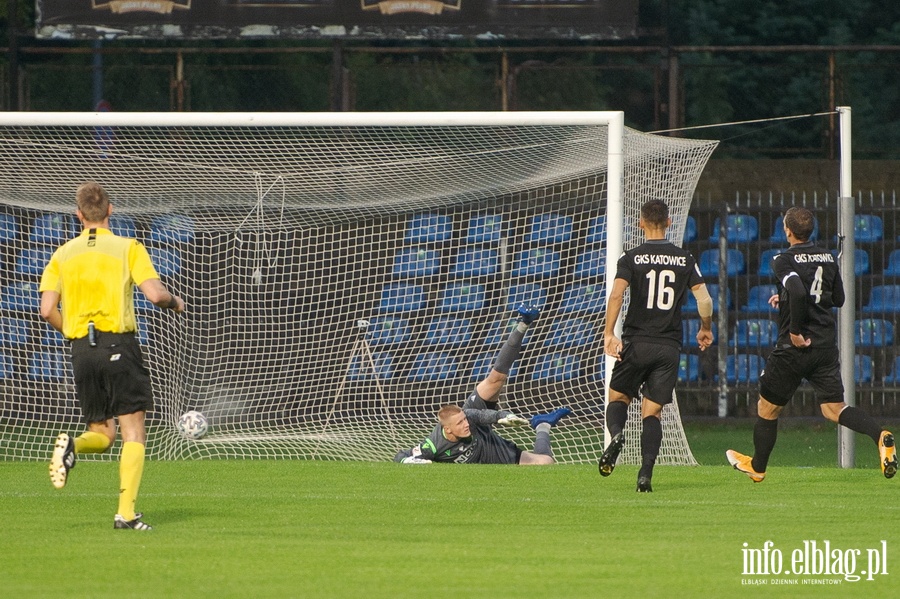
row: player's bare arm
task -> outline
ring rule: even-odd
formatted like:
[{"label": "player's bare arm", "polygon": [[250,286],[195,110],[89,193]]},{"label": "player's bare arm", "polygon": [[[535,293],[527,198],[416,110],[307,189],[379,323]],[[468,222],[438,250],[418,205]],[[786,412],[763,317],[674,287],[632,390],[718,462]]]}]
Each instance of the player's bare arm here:
[{"label": "player's bare arm", "polygon": [[696,337],[699,349],[704,352],[713,342],[712,327],[711,329],[712,322],[711,318],[713,311],[713,301],[704,282],[691,288],[692,293],[697,301],[698,311],[701,321],[701,325]]},{"label": "player's bare arm", "polygon": [[620,359],[620,354],[622,347],[622,342],[615,334],[615,327],[620,314],[624,299],[624,294],[629,285],[628,280],[615,278],[613,288],[608,300],[607,306],[604,336],[604,350],[607,355]]}]

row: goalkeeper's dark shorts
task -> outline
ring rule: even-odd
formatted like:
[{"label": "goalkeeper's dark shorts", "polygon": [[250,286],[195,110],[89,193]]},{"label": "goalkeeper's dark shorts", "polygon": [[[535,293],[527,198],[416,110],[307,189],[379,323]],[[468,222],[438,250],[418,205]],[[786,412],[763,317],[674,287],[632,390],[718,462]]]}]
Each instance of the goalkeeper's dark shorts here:
[{"label": "goalkeeper's dark shorts", "polygon": [[149,373],[144,364],[140,344],[133,333],[118,334],[98,332],[96,346],[92,347],[86,337],[72,340],[71,354],[75,383],[76,394],[83,413],[83,417],[86,423],[104,422],[113,417],[143,411],[150,411],[153,407],[152,389]]},{"label": "goalkeeper's dark shorts", "polygon": [[780,406],[785,406],[802,383],[803,379],[807,380],[814,389],[818,403],[838,403],[844,401],[844,390],[840,370],[839,351],[836,346],[799,348],[791,346],[778,346],[770,353],[759,379],[760,395],[770,403]]},{"label": "goalkeeper's dark shorts", "polygon": [[633,399],[640,395],[660,405],[671,404],[677,379],[680,356],[679,348],[669,344],[636,341],[624,343],[620,355],[621,359],[615,363],[609,383],[610,388]]}]

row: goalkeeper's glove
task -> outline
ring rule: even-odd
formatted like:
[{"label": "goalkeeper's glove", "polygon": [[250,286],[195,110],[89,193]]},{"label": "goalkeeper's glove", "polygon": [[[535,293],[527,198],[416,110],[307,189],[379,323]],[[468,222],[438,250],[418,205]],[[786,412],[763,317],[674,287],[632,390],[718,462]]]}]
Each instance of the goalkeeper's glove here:
[{"label": "goalkeeper's glove", "polygon": [[526,419],[515,415],[511,413],[499,419],[496,423],[500,426],[505,426],[509,427],[516,426],[528,426],[530,422]]},{"label": "goalkeeper's glove", "polygon": [[401,463],[406,464],[431,464],[433,461],[413,456],[409,456],[401,460]]}]

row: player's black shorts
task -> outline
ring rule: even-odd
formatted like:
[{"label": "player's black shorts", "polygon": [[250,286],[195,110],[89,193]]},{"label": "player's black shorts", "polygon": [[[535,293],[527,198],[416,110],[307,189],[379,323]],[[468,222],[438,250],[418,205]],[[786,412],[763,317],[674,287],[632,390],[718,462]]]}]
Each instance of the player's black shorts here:
[{"label": "player's black shorts", "polygon": [[772,351],[759,378],[760,395],[772,404],[784,406],[788,403],[805,378],[815,390],[818,403],[844,402],[844,390],[840,370],[839,351],[837,347],[801,348],[779,346]]},{"label": "player's black shorts", "polygon": [[615,363],[609,384],[610,388],[633,399],[640,393],[646,398],[662,406],[671,403],[677,379],[680,354],[679,348],[672,345],[637,341],[625,343],[620,354],[621,360]]},{"label": "player's black shorts", "polygon": [[133,333],[118,334],[98,332],[97,346],[91,347],[87,338],[72,340],[71,355],[77,396],[86,422],[104,422],[110,418],[140,411],[150,411],[153,407],[152,389],[149,373],[144,365],[140,344]]}]

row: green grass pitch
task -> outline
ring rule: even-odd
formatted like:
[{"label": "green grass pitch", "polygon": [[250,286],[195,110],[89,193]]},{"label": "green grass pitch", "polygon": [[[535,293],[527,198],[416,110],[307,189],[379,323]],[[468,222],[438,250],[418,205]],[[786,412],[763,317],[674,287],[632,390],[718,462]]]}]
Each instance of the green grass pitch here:
[{"label": "green grass pitch", "polygon": [[[756,485],[724,464],[722,453],[729,445],[750,451],[749,426],[702,424],[686,427],[700,467],[657,467],[653,494],[635,494],[636,466],[621,466],[606,480],[590,465],[526,468],[495,466],[405,466],[387,463],[261,460],[147,462],[139,506],[156,530],[146,533],[112,530],[118,465],[104,462],[80,462],[64,491],[51,488],[44,462],[0,462],[0,588],[5,597],[348,597],[385,598],[462,597],[524,598],[677,597],[894,597],[900,577],[900,478],[886,481],[877,469],[874,446],[867,438],[857,437],[858,469],[835,468],[834,427],[803,422],[800,426],[784,426],[765,482]],[[886,573],[851,583],[839,575],[744,576],[744,545],[761,550],[767,540],[784,556],[783,570],[791,567],[791,554],[810,540],[840,553],[843,565],[854,550],[861,550],[855,573],[867,568],[867,549],[884,555]]]}]

